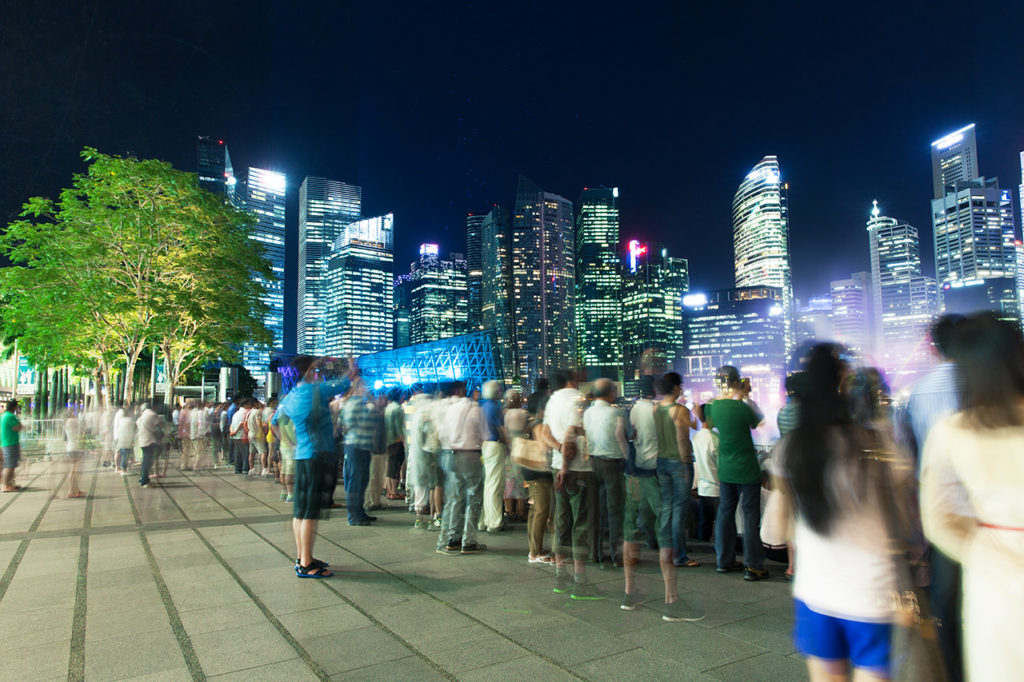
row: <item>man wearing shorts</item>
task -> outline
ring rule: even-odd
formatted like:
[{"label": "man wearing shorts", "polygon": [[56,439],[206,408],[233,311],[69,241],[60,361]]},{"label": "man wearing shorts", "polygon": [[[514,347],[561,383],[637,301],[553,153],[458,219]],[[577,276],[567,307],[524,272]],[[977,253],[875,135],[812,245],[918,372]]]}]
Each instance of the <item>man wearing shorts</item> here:
[{"label": "man wearing shorts", "polygon": [[14,399],[7,401],[6,410],[0,418],[0,447],[2,447],[3,461],[0,492],[15,492],[21,488],[15,484],[15,472],[20,459],[20,433],[22,425],[16,414],[19,408],[19,400]]},{"label": "man wearing shorts", "polygon": [[329,403],[335,394],[346,391],[350,382],[347,378],[336,381],[323,381],[324,363],[309,356],[298,356],[293,364],[302,380],[281,402],[280,409],[294,424],[296,436],[293,527],[297,551],[295,571],[299,578],[325,578],[333,575],[327,564],[312,557],[319,517],[324,506],[329,509],[329,500],[325,500],[332,481],[328,465],[333,447],[333,430]]},{"label": "man wearing shorts", "polygon": [[292,487],[295,468],[295,450],[296,442],[294,422],[278,406],[270,421],[270,430],[275,436],[275,441],[278,445],[281,459],[280,472],[280,479],[282,486],[281,500],[292,504],[294,500]]}]

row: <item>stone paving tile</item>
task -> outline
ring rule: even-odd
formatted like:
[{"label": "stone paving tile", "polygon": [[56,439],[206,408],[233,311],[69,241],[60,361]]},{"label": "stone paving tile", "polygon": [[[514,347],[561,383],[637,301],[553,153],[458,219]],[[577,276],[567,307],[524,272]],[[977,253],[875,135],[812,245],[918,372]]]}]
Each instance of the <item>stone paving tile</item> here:
[{"label": "stone paving tile", "polygon": [[[712,678],[681,664],[676,660],[646,649],[638,648],[596,659],[573,666],[572,670],[586,679],[596,682],[619,682],[641,676],[644,682],[651,682],[659,680],[677,680],[683,682],[709,682]],[[736,679],[760,679],[756,677]]]},{"label": "stone paving tile", "polygon": [[331,680],[337,680],[367,682],[391,682],[395,680],[415,680],[419,682],[429,682],[435,680],[444,680],[448,679],[420,658],[415,656],[407,657],[353,670],[331,676]]},{"label": "stone paving tile", "polygon": [[456,673],[487,666],[521,657],[530,653],[524,648],[507,638],[477,624],[452,630],[446,627],[439,630],[425,632],[413,642],[418,650],[447,671]]},{"label": "stone paving tile", "polygon": [[210,677],[219,682],[226,682],[236,680],[240,682],[277,682],[281,680],[287,680],[291,682],[316,681],[317,677],[301,659],[297,658],[267,665],[240,670]]},{"label": "stone paving tile", "polygon": [[377,627],[367,627],[338,634],[299,639],[299,643],[325,671],[329,675],[407,657],[414,652]]},{"label": "stone paving tile", "polygon": [[180,649],[165,619],[160,630],[118,636],[108,639],[86,640],[85,661],[85,672],[87,680],[116,680],[153,673],[168,671],[185,670],[186,666]]},{"label": "stone paving tile", "polygon": [[7,608],[5,599],[4,605],[0,606],[0,641],[6,651],[20,651],[24,648],[45,644],[70,642],[72,634],[73,608],[60,606],[56,607],[50,606],[28,611],[19,611]]},{"label": "stone paving tile", "polygon": [[764,649],[757,647],[715,630],[708,630],[692,623],[662,623],[654,627],[623,634],[621,638],[634,644],[652,650],[679,661],[692,670],[703,671],[763,653]]},{"label": "stone paving tile", "polygon": [[9,649],[5,643],[5,650],[6,654],[0,662],[0,679],[11,680],[28,680],[61,678],[66,680],[68,671],[70,647],[70,640],[62,642],[55,642],[33,646],[26,646],[13,650]]},{"label": "stone paving tile", "polygon": [[216,675],[288,660],[296,657],[297,653],[271,624],[264,622],[197,634],[191,641],[204,672],[209,676]]},{"label": "stone paving tile", "polygon": [[[560,625],[532,628],[514,629],[509,635],[512,640],[567,667],[586,661],[635,648],[640,644],[608,633],[602,629],[577,621],[566,626]],[[594,602],[587,605],[594,607],[602,607],[607,605]]]},{"label": "stone paving tile", "polygon": [[714,629],[736,638],[784,656],[794,653],[795,649],[792,633],[795,619],[793,615],[787,611],[781,612],[770,612],[744,620],[728,623]]},{"label": "stone paving tile", "polygon": [[179,616],[187,633],[192,637],[211,632],[248,625],[261,624],[266,621],[265,614],[247,599],[233,604],[216,606],[179,612]]},{"label": "stone paving tile", "polygon": [[710,670],[705,673],[708,677],[719,680],[758,680],[762,682],[787,682],[808,679],[808,674],[806,664],[803,660],[771,653],[766,653]]},{"label": "stone paving tile", "polygon": [[371,626],[372,622],[352,607],[346,604],[337,605],[280,615],[278,619],[293,636],[300,639],[336,634]]},{"label": "stone paving tile", "polygon": [[577,678],[560,668],[539,658],[531,656],[527,656],[457,674],[457,679],[469,682],[520,682],[524,680],[544,680],[545,682],[561,680],[576,680]]}]

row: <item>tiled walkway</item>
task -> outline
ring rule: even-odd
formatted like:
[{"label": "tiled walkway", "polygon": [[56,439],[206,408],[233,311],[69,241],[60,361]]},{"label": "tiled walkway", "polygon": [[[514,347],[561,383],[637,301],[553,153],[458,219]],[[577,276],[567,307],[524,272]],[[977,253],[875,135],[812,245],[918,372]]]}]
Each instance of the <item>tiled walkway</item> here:
[{"label": "tiled walkway", "polygon": [[326,581],[295,578],[289,506],[278,500],[279,491],[270,481],[247,481],[226,471],[196,476],[173,472],[160,487],[141,490],[133,477],[123,477],[89,462],[80,485],[90,493],[86,499],[66,499],[53,495],[65,476],[56,463],[34,464],[20,493],[0,495],[0,629],[0,679],[181,680],[208,678],[258,680],[554,680],[558,679],[805,680],[805,666],[793,652],[790,587],[780,579],[745,584],[739,574],[715,575],[707,546],[692,554],[705,566],[680,570],[680,590],[708,612],[699,624],[662,622],[657,568],[652,551],[644,554],[645,591],[655,598],[635,613],[620,610],[622,572],[591,569],[591,577],[608,592],[608,600],[581,603],[552,593],[553,571],[527,564],[523,528],[481,538],[490,548],[481,555],[448,557],[434,553],[435,533],[414,529],[405,509],[384,510],[373,527],[348,527],[343,512],[321,523],[316,555],[331,562],[337,576]]}]

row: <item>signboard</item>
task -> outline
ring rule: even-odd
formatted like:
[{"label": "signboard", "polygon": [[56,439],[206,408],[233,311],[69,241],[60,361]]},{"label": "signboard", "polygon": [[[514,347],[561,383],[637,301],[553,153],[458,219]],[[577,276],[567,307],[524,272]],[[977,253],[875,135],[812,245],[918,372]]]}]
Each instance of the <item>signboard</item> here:
[{"label": "signboard", "polygon": [[35,393],[36,383],[36,371],[35,367],[31,366],[26,358],[22,356],[19,359],[17,388],[17,395],[22,396],[30,396]]}]

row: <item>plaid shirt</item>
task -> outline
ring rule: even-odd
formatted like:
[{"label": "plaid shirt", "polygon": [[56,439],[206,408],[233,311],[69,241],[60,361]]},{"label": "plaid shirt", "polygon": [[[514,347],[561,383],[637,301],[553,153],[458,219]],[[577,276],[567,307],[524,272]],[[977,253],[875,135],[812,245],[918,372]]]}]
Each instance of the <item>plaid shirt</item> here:
[{"label": "plaid shirt", "polygon": [[376,408],[373,402],[359,397],[349,397],[343,406],[342,417],[345,433],[344,440],[345,444],[360,450],[373,451],[375,436],[383,418]]}]

